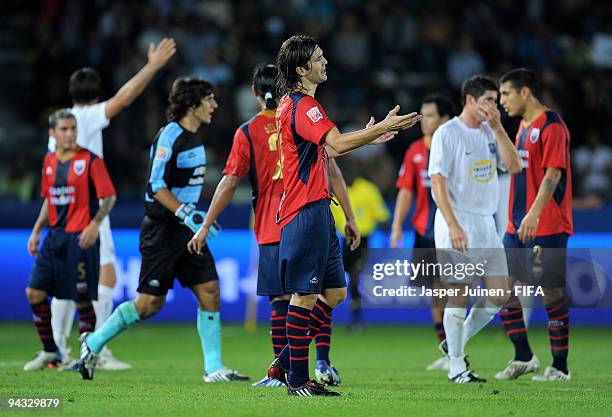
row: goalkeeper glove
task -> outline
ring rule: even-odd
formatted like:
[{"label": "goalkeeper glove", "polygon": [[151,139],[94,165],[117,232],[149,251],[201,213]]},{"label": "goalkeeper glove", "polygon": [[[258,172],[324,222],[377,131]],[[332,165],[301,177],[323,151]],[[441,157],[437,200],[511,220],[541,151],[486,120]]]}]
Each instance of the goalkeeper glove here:
[{"label": "goalkeeper glove", "polygon": [[[175,214],[182,222],[184,224],[192,230],[194,234],[199,230],[206,216],[206,211],[196,210],[195,204],[191,203],[183,204],[180,205]],[[221,228],[216,221],[209,229],[208,237],[213,238],[218,235],[221,229]]]}]

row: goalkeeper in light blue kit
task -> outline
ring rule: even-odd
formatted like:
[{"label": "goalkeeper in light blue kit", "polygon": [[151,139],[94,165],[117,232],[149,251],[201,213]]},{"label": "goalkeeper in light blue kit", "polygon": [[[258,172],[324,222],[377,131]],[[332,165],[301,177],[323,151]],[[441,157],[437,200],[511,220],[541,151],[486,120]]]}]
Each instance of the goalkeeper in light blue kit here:
[{"label": "goalkeeper in light blue kit", "polygon": [[[188,253],[187,243],[199,228],[206,213],[195,208],[202,191],[206,166],[205,148],[196,134],[201,125],[211,123],[213,113],[218,106],[215,100],[213,86],[207,81],[196,78],[179,78],[173,83],[167,113],[169,123],[158,132],[150,151],[151,164],[145,199],[145,215],[141,225],[140,238],[140,249],[142,260],[137,299],[119,305],[104,325],[93,333],[84,333],[81,337],[81,352],[79,370],[83,379],[92,379],[98,354],[106,343],[132,325],[157,313],[165,303],[167,291],[172,288],[175,277],[185,287],[189,287],[198,299],[197,328],[201,340],[204,357],[204,382],[243,381],[249,378],[224,366],[221,359],[220,293],[214,259],[206,245],[200,255]],[[209,237],[213,237],[221,230],[217,227],[210,228]]]}]

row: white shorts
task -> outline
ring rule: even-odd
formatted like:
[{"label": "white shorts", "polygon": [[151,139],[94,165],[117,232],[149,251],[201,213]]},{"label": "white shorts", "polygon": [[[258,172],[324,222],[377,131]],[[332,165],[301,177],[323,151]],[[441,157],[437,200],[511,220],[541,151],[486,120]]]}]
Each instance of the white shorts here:
[{"label": "white shorts", "polygon": [[466,253],[461,253],[453,249],[450,239],[448,226],[440,210],[436,210],[434,225],[434,234],[436,249],[443,249],[443,252],[458,262],[465,262],[467,257],[472,263],[483,263],[485,266],[485,276],[490,277],[504,277],[508,276],[508,272],[507,261],[502,240],[498,234],[495,222],[493,216],[484,216],[455,211],[454,214],[463,230],[466,233],[468,241],[468,249]]},{"label": "white shorts", "polygon": [[102,266],[115,263],[115,251],[113,239],[111,231],[110,222],[109,216],[106,216],[101,223],[99,228],[100,248],[100,266]]}]

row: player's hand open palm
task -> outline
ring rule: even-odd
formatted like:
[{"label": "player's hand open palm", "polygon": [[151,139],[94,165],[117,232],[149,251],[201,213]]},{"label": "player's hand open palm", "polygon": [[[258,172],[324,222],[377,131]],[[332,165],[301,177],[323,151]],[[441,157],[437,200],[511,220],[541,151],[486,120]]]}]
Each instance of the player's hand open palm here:
[{"label": "player's hand open palm", "polygon": [[32,233],[28,239],[27,246],[29,254],[34,257],[38,254],[38,248],[40,240],[40,233]]},{"label": "player's hand open palm", "polygon": [[159,69],[166,65],[169,60],[176,52],[176,44],[174,39],[168,38],[164,38],[156,47],[152,42],[149,46],[148,55],[148,61],[155,69]]},{"label": "player's hand open palm", "polygon": [[194,235],[188,243],[187,246],[189,252],[193,254],[201,254],[202,250],[206,243],[207,238],[209,233],[209,228],[203,225]]},{"label": "player's hand open palm", "polygon": [[[397,135],[398,131],[396,130],[392,131],[386,132],[371,142],[371,144],[381,144],[387,142],[391,140]],[[375,121],[374,117],[371,117],[369,121],[366,126],[366,128],[370,128],[374,125]]]},{"label": "player's hand open palm", "polygon": [[467,236],[464,231],[459,224],[454,224],[449,227],[449,235],[451,243],[453,248],[461,252],[467,251],[468,245],[468,240]]},{"label": "player's hand open palm", "polygon": [[86,249],[90,247],[95,243],[98,238],[99,234],[99,227],[96,222],[92,221],[81,233],[79,236],[79,245],[82,249]]},{"label": "player's hand open palm", "polygon": [[422,119],[422,115],[420,115],[415,112],[410,113],[406,115],[398,115],[400,107],[399,105],[396,105],[388,114],[384,121],[387,131],[394,131],[407,129],[413,126],[417,123]]}]

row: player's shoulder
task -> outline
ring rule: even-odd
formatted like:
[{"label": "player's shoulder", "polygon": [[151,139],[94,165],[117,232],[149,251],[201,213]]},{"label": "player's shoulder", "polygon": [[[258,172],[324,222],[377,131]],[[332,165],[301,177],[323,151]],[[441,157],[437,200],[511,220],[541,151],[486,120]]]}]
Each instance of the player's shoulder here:
[{"label": "player's shoulder", "polygon": [[163,127],[158,133],[158,140],[160,145],[167,146],[172,146],[180,136],[184,133],[184,129],[175,121],[171,121]]},{"label": "player's shoulder", "polygon": [[545,112],[543,120],[542,130],[546,129],[549,126],[557,124],[564,128],[565,128],[565,124],[562,118],[558,113],[551,110],[549,110]]},{"label": "player's shoulder", "polygon": [[426,149],[424,138],[420,138],[411,143],[408,147],[405,153],[405,156],[413,155],[415,154],[424,152]]},{"label": "player's shoulder", "polygon": [[260,113],[258,113],[250,118],[244,122],[236,129],[236,133],[235,137],[239,136],[241,133],[249,140],[251,140],[251,136],[250,129],[254,126],[252,125],[256,125],[260,118]]},{"label": "player's shoulder", "polygon": [[97,159],[99,159],[99,157],[95,154],[85,148],[79,147],[75,155],[74,160],[85,160],[90,162],[91,163]]},{"label": "player's shoulder", "polygon": [[443,140],[448,138],[452,138],[456,136],[460,133],[462,128],[460,124],[460,121],[456,116],[440,125],[436,130],[433,135],[433,139],[439,138],[439,140]]}]

